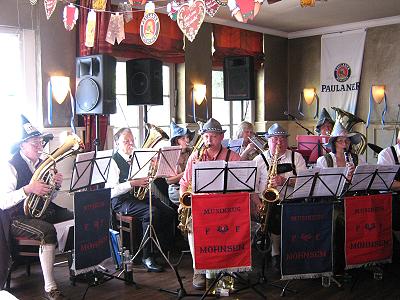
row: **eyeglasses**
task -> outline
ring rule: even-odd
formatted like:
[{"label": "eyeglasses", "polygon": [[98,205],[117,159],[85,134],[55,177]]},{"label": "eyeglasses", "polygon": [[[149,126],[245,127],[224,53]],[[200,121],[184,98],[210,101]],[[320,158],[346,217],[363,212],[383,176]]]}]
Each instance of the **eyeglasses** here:
[{"label": "eyeglasses", "polygon": [[125,140],[121,142],[123,143],[121,144],[126,145],[134,145],[134,141],[130,140]]},{"label": "eyeglasses", "polygon": [[46,143],[42,140],[36,140],[32,141],[26,142],[35,147],[43,147],[45,144]]}]

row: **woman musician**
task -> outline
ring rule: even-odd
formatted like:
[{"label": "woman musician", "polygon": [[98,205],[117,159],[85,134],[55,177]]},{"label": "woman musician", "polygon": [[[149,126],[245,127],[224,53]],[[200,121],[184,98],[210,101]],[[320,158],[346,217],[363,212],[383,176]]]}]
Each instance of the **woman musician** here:
[{"label": "woman musician", "polygon": [[244,121],[239,125],[239,126],[236,138],[241,139],[239,138],[243,138],[243,143],[240,150],[240,154],[241,160],[253,160],[259,153],[255,145],[251,142],[250,137],[254,137],[255,133],[254,130],[254,126],[250,122]]},{"label": "woman musician", "polygon": [[186,128],[183,128],[177,125],[172,121],[170,125],[171,133],[171,137],[170,141],[172,146],[179,146],[182,148],[177,167],[177,175],[166,178],[166,181],[169,186],[168,191],[169,198],[172,203],[179,206],[179,190],[180,188],[179,181],[182,177],[186,166],[187,161],[191,153],[191,148],[189,148],[189,144],[192,140],[195,134],[195,133]]}]

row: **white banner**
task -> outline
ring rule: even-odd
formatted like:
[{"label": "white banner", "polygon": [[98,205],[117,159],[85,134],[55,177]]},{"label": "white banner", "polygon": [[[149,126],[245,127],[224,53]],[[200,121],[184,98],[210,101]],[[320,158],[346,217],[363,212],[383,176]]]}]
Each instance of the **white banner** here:
[{"label": "white banner", "polygon": [[333,117],[333,111],[331,107],[338,107],[355,115],[358,94],[360,86],[360,81],[366,31],[364,30],[357,30],[341,33],[330,34],[321,36],[321,65],[320,108],[326,108]]}]

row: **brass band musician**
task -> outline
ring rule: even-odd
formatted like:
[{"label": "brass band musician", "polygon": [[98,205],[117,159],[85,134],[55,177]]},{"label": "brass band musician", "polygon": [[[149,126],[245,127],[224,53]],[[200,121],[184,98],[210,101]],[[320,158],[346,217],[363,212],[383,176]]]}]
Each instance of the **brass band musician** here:
[{"label": "brass band musician", "polygon": [[316,125],[315,132],[319,135],[331,135],[335,123],[334,121],[331,117],[328,112],[325,108],[323,108],[320,114],[319,119]]},{"label": "brass band musician", "polygon": [[[227,161],[240,161],[240,156],[236,153],[223,147],[221,143],[224,137],[225,130],[223,130],[219,122],[211,117],[203,126],[200,131],[204,144],[204,148],[191,154],[188,160],[183,176],[180,181],[180,193],[181,195],[186,192],[192,181],[192,176],[193,164],[195,164],[197,160],[208,161],[224,160]],[[196,289],[205,289],[205,275],[196,273],[194,269],[193,282],[193,287]],[[188,237],[189,245],[194,263],[194,249],[192,232],[189,230]],[[198,156],[201,151],[203,157],[199,158]],[[183,208],[181,204],[178,211],[181,211]]]},{"label": "brass band musician", "polygon": [[[257,171],[258,177],[257,182],[258,190],[261,194],[267,185],[278,189],[283,186],[287,178],[296,175],[298,171],[306,169],[306,164],[304,159],[301,154],[288,149],[288,133],[282,126],[275,122],[268,130],[265,136],[268,140],[268,149],[254,159],[257,163]],[[281,226],[280,213],[280,206],[274,204],[271,208],[268,226],[271,235],[272,247],[271,256],[272,266],[277,273],[280,269],[280,230]],[[276,152],[277,159],[277,175],[271,178],[268,177],[272,159]],[[295,182],[294,181],[287,183],[291,186],[294,186]],[[253,201],[261,202],[253,197]],[[278,146],[278,151],[275,150]]]},{"label": "brass band musician", "polygon": [[258,152],[255,146],[250,140],[249,138],[255,136],[254,127],[250,122],[244,121],[239,124],[237,135],[236,138],[243,138],[243,143],[241,147],[240,152],[241,160],[253,160],[258,154]]}]

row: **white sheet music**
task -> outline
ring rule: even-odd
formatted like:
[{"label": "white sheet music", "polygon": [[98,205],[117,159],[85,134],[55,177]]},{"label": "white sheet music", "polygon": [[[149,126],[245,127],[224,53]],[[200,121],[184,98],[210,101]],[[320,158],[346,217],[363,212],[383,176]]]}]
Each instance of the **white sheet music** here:
[{"label": "white sheet music", "polygon": [[92,151],[88,152],[82,153],[77,154],[75,161],[75,168],[74,168],[71,180],[71,189],[75,189],[73,190],[80,189],[86,187],[90,185],[91,167],[92,162],[94,158],[95,152],[96,151]]},{"label": "white sheet music", "polygon": [[142,148],[144,149],[135,149],[132,155],[131,164],[131,166],[129,178],[134,179],[147,177],[149,172],[149,167],[150,169],[152,159],[157,158],[158,152],[158,150],[150,149]]},{"label": "white sheet music", "polygon": [[339,167],[337,168],[328,168],[320,169],[319,174],[319,178],[317,182],[315,187],[313,196],[317,197],[328,196],[332,196],[332,191],[337,196],[341,195],[342,192],[345,185],[346,181],[344,176],[348,173],[348,167]]},{"label": "white sheet music", "polygon": [[296,179],[294,190],[294,192],[288,195],[287,194],[287,199],[304,198],[309,196],[311,190],[313,178],[316,172],[319,172],[320,168],[312,168],[314,169],[299,170]]},{"label": "white sheet music", "polygon": [[228,191],[253,191],[255,187],[256,174],[255,169],[256,171],[256,161],[228,161],[227,188]]},{"label": "white sheet music", "polygon": [[177,175],[176,170],[181,151],[181,147],[179,146],[168,146],[170,147],[165,147],[161,148],[161,152],[159,158],[158,166],[157,170],[156,177],[168,177]]},{"label": "white sheet music", "polygon": [[400,167],[400,165],[378,165],[378,174],[374,179],[373,183],[371,185],[370,189],[373,190],[378,190],[382,191],[389,190],[390,187],[398,170]]},{"label": "white sheet music", "polygon": [[111,149],[112,150],[98,151],[97,150],[95,165],[94,165],[92,177],[91,184],[94,184],[103,183],[107,181],[109,169],[110,160],[113,154],[113,150]]},{"label": "white sheet music", "polygon": [[358,165],[355,169],[352,179],[351,186],[348,191],[363,191],[367,190],[368,187],[373,174],[377,168],[378,165],[370,165],[367,164],[363,165]]},{"label": "white sheet music", "polygon": [[[224,185],[224,172],[223,172],[225,165],[225,161],[219,160],[221,161],[210,161],[198,162],[193,165],[192,182],[193,188],[192,186],[193,191],[201,192],[216,191],[223,191]],[[200,168],[202,170],[197,172]]]},{"label": "white sheet music", "polygon": [[229,149],[230,149],[235,152],[238,153],[240,153],[240,150],[242,146],[244,139],[242,138],[238,138],[240,139],[231,139],[229,143]]}]

